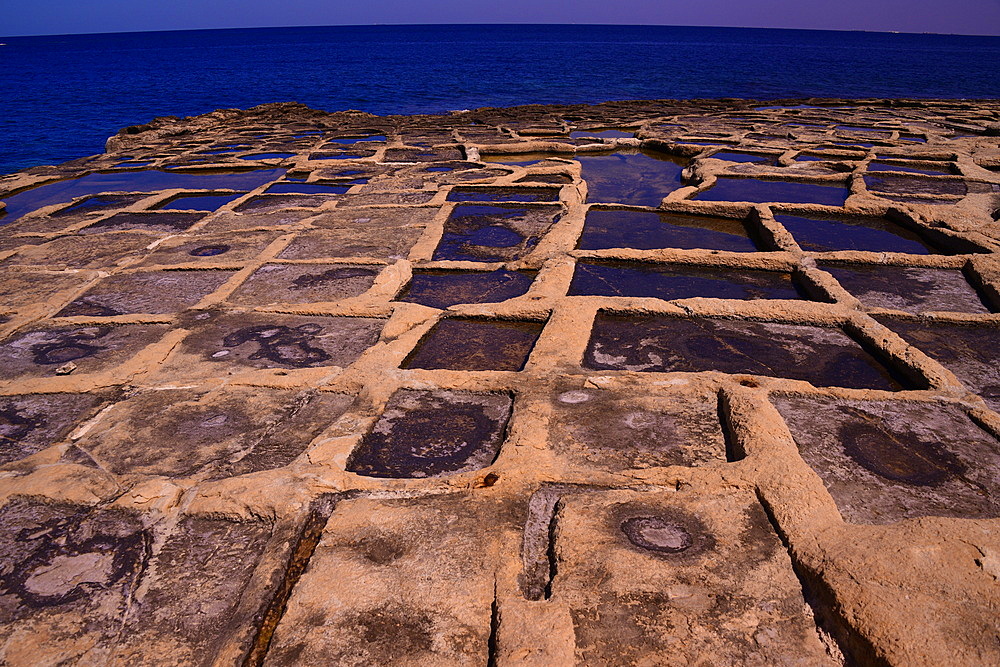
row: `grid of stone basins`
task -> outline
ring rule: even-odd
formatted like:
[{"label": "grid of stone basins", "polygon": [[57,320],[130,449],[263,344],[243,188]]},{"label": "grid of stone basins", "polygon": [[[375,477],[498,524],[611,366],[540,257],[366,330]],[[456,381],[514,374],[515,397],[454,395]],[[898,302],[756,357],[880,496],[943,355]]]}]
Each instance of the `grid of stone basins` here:
[{"label": "grid of stone basins", "polygon": [[104,154],[0,178],[0,664],[305,665],[997,664],[1000,558],[1000,113],[996,103],[871,101],[646,103],[478,110],[443,116],[387,117],[278,105],[158,121],[118,133]]}]

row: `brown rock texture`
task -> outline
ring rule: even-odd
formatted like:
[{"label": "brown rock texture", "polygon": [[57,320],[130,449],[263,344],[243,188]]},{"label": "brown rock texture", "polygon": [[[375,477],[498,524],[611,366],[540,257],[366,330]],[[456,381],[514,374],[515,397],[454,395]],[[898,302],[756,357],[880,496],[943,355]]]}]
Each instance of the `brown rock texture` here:
[{"label": "brown rock texture", "polygon": [[983,665],[1000,663],[1000,149],[995,133],[1000,103],[938,100],[704,100],[481,109],[440,116],[384,117],[282,104],[155,121],[111,137],[105,154],[0,177],[0,665]]}]

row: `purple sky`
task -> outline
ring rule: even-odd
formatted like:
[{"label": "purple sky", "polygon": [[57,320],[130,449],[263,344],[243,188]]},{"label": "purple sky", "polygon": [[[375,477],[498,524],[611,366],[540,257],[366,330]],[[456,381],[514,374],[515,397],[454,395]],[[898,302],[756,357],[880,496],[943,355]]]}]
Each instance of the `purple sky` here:
[{"label": "purple sky", "polygon": [[807,0],[694,0],[504,0],[496,3],[473,0],[232,0],[9,0],[4,9],[0,35],[27,35],[239,27],[437,23],[562,23],[683,25],[830,29],[999,35],[1000,31],[1000,0],[845,0],[814,2]]}]

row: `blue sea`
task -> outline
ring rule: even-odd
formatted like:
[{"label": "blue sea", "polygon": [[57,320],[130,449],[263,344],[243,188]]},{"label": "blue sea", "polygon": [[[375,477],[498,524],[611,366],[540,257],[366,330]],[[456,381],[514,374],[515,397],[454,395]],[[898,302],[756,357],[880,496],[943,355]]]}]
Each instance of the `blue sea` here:
[{"label": "blue sea", "polygon": [[629,99],[732,97],[766,99],[790,97],[921,97],[1000,98],[1000,38],[852,32],[637,26],[537,25],[453,25],[449,26],[377,26],[247,29],[0,38],[0,174],[102,152],[105,139],[122,127],[165,115],[190,116],[221,108],[244,108],[267,102],[298,101],[323,110],[357,109],[379,114],[443,113],[458,109],[538,103],[574,103]]}]

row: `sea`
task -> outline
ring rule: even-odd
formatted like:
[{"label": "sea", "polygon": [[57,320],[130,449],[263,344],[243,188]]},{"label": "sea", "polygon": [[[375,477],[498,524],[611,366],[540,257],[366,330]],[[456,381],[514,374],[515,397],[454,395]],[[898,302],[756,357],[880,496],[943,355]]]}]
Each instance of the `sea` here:
[{"label": "sea", "polygon": [[144,123],[158,116],[189,116],[223,108],[245,108],[268,102],[294,101],[327,111],[354,109],[380,114],[446,113],[453,110],[538,103],[586,103],[630,99],[842,97],[1000,98],[1000,37],[824,31],[648,26],[551,25],[421,25],[237,29],[0,38],[0,173],[100,153],[108,136],[125,126]]}]

